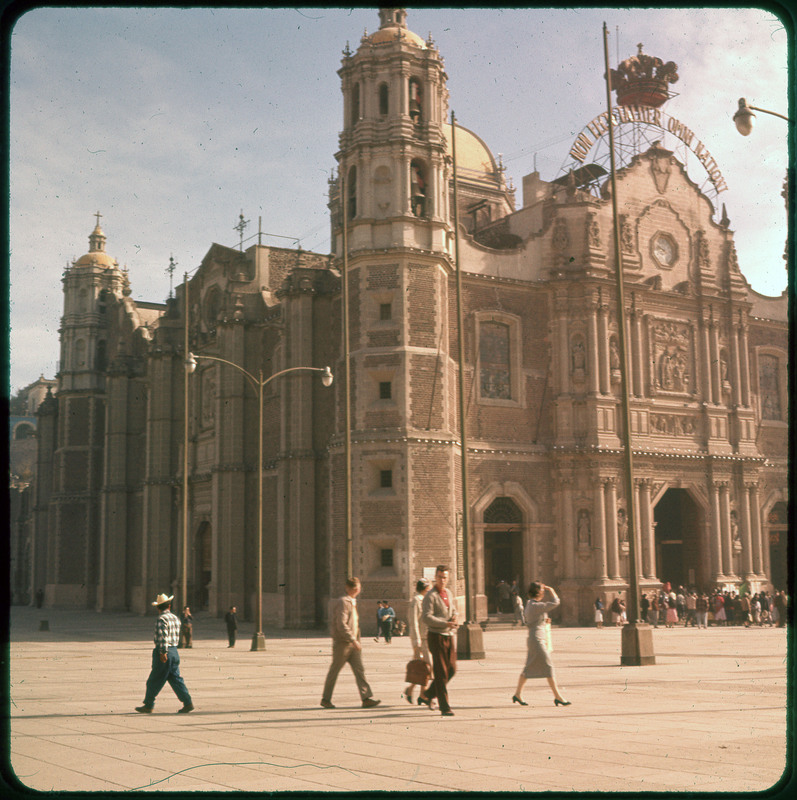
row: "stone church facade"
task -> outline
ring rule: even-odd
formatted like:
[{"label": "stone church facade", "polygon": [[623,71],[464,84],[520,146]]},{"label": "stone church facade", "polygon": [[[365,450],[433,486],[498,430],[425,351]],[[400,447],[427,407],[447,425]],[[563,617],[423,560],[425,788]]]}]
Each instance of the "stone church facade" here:
[{"label": "stone church facade", "polygon": [[[39,406],[39,448],[30,551],[31,586],[44,588],[46,605],[148,612],[150,598],[163,590],[180,594],[184,446],[188,463],[188,595],[191,606],[222,615],[231,604],[251,620],[257,593],[258,396],[241,372],[203,355],[226,359],[258,376],[298,366],[331,367],[336,381],[326,389],[313,372],[296,372],[269,383],[264,396],[263,606],[265,623],[295,628],[317,625],[346,574],[345,434],[341,275],[347,269],[351,382],[352,571],[363,579],[363,619],[382,596],[401,607],[426,567],[448,563],[458,595],[465,593],[458,404],[457,248],[461,267],[468,441],[471,592],[478,621],[494,611],[493,587],[499,579],[548,582],[560,589],[564,624],[588,624],[595,596],[611,597],[628,589],[628,499],[624,495],[618,324],[626,324],[635,502],[642,590],[662,585],[785,587],[787,475],[787,297],[769,298],[753,292],[739,268],[728,220],[713,222],[713,207],[673,153],[657,144],[636,156],[617,176],[626,309],[617,313],[611,200],[564,181],[546,182],[536,173],[524,177],[520,208],[499,164],[476,133],[450,123],[444,63],[434,44],[409,31],[403,9],[380,9],[380,28],[345,53],[339,72],[343,97],[343,123],[329,197],[332,255],[256,245],[242,251],[213,244],[195,274],[164,304],[133,301],[127,274],[108,253],[99,217],[87,253],[65,271],[58,392]],[[184,396],[185,325],[198,365]],[[455,246],[452,143],[456,149],[459,248]]]}]

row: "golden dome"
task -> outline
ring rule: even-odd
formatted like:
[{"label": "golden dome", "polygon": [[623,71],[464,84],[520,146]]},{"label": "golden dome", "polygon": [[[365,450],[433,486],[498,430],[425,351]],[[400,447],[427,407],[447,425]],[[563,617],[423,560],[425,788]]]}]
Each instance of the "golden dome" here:
[{"label": "golden dome", "polygon": [[97,250],[86,254],[74,262],[74,266],[90,266],[94,265],[104,267],[112,267],[117,266],[117,261],[105,252]]},{"label": "golden dome", "polygon": [[367,38],[367,41],[372,44],[379,44],[395,42],[399,33],[403,42],[414,44],[422,49],[426,49],[426,43],[421,37],[404,27],[397,25],[393,25],[381,28]]},{"label": "golden dome", "polygon": [[[487,176],[494,177],[498,171],[495,160],[485,143],[475,134],[457,123],[457,135],[456,146],[457,166],[458,172],[467,171]],[[444,123],[443,130],[449,155],[452,155],[452,136],[450,123]]]}]

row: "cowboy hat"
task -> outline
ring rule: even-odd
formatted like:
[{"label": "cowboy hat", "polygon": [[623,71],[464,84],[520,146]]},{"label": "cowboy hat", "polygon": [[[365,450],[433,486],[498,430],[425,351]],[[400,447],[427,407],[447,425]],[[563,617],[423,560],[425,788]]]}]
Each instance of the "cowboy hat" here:
[{"label": "cowboy hat", "polygon": [[173,600],[173,596],[168,597],[164,594],[159,594],[156,599],[152,604],[154,606],[158,606],[165,603],[169,602]]}]

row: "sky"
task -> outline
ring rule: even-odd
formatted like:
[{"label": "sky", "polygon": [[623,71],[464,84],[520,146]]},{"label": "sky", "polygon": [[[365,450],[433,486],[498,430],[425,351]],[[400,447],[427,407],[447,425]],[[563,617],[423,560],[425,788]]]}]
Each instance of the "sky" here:
[{"label": "sky", "polygon": [[[261,218],[265,244],[329,253],[328,187],[342,123],[342,98],[338,73],[346,44],[356,51],[363,33],[379,29],[378,8],[34,8],[18,18],[10,32],[10,169],[9,176],[10,390],[12,394],[42,376],[53,379],[57,370],[63,270],[84,253],[99,210],[108,253],[128,268],[133,299],[164,303],[170,291],[169,259],[176,261],[175,283],[196,269],[213,242],[237,247],[239,214],[249,221],[243,236],[253,244]],[[407,27],[425,39],[430,33],[445,62],[451,111],[501,159],[522,203],[522,178],[536,169],[545,181],[561,175],[575,139],[588,122],[606,110],[602,24],[608,27],[611,66],[635,54],[641,42],[645,53],[678,63],[679,79],[663,112],[687,125],[711,152],[729,188],[718,196],[726,207],[742,271],[756,292],[779,296],[788,283],[785,265],[786,211],[781,193],[788,161],[787,122],[760,112],[751,136],[741,137],[731,121],[739,100],[788,115],[787,27],[770,9],[705,7],[696,9],[530,8],[457,9],[408,7]],[[702,184],[706,172],[684,152],[690,177]]]}]

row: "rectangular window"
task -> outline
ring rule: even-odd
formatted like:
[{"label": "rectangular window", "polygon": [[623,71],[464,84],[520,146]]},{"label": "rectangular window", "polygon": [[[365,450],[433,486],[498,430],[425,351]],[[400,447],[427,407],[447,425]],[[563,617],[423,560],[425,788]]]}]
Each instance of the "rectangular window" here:
[{"label": "rectangular window", "polygon": [[498,399],[511,399],[510,366],[510,333],[508,325],[495,322],[484,322],[479,326],[480,370],[480,376],[481,396],[485,398]]},{"label": "rectangular window", "polygon": [[380,470],[380,488],[392,488],[393,485],[392,480],[392,470],[387,469],[385,470]]},{"label": "rectangular window", "polygon": [[379,383],[379,398],[383,400],[387,399],[391,399],[392,395],[392,385],[390,381],[383,381]]},{"label": "rectangular window", "polygon": [[780,396],[779,362],[777,357],[769,355],[761,355],[759,361],[759,380],[761,396],[761,413],[763,419],[772,420],[782,420],[782,416]]},{"label": "rectangular window", "polygon": [[380,303],[380,320],[384,321],[392,319],[392,303]]},{"label": "rectangular window", "polygon": [[394,564],[393,559],[394,552],[392,548],[382,548],[381,551],[381,562],[380,560],[381,567],[385,567],[392,568]]}]

